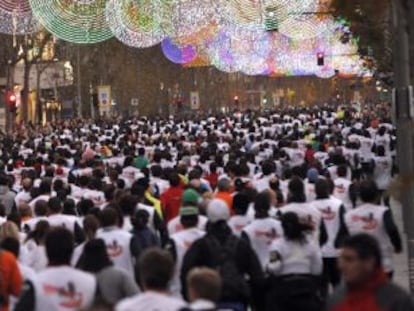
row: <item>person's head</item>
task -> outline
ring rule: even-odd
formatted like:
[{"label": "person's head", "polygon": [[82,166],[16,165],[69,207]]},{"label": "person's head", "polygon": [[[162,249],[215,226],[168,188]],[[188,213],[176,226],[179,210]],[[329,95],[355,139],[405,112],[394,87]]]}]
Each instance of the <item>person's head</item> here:
[{"label": "person's head", "polygon": [[339,267],[342,273],[343,278],[346,284],[350,286],[355,286],[363,284],[369,280],[382,266],[382,262],[381,251],[377,240],[373,237],[367,234],[358,234],[350,237],[345,240],[342,245],[341,253],[339,257]]},{"label": "person's head", "polygon": [[300,177],[294,176],[290,181],[288,185],[289,195],[289,202],[303,203],[306,202],[305,188],[302,180]]},{"label": "person's head", "polygon": [[171,187],[175,187],[179,186],[180,182],[180,178],[178,174],[174,172],[169,175],[169,183]]},{"label": "person's head", "polygon": [[45,243],[45,239],[47,234],[50,230],[50,226],[48,221],[43,220],[41,220],[36,223],[34,230],[31,231],[28,235],[26,239],[26,240],[30,240],[33,239],[38,245],[41,244],[43,245]]},{"label": "person's head", "polygon": [[8,251],[13,254],[16,258],[18,258],[20,253],[20,244],[19,240],[13,237],[8,237],[4,239],[3,239],[0,244],[0,248],[4,250]]},{"label": "person's head", "polygon": [[192,228],[197,226],[199,218],[199,211],[198,206],[182,206],[179,211],[180,218],[180,222],[184,228]]},{"label": "person's head", "polygon": [[378,189],[376,184],[375,181],[371,180],[365,180],[360,183],[359,188],[359,196],[362,202],[367,203],[375,203],[377,202],[378,194]]},{"label": "person's head", "polygon": [[201,268],[195,268],[191,270],[188,274],[186,279],[188,291],[188,297],[191,303],[192,302],[200,299],[209,301],[214,303],[218,301],[221,295],[222,283],[219,273],[215,270],[208,268],[205,267]]},{"label": "person's head", "polygon": [[182,206],[184,207],[188,206],[193,207],[198,207],[200,199],[200,194],[195,190],[190,188],[184,191],[182,197]]},{"label": "person's head", "polygon": [[348,170],[346,165],[341,165],[337,167],[337,173],[338,177],[346,178],[345,177],[347,176]]},{"label": "person's head", "polygon": [[35,202],[34,211],[35,215],[38,217],[42,216],[46,216],[48,211],[48,205],[46,201],[44,200],[38,200]]},{"label": "person's head", "polygon": [[325,199],[329,198],[330,194],[330,186],[327,180],[325,179],[318,179],[318,180],[315,185],[315,191],[317,199]]},{"label": "person's head", "polygon": [[46,178],[42,180],[39,186],[39,194],[42,195],[46,195],[51,193],[52,184],[50,179],[48,178]]},{"label": "person's head", "polygon": [[147,228],[149,221],[150,215],[148,211],[143,209],[138,209],[134,214],[131,220],[133,226],[135,230],[141,230]]},{"label": "person's head", "polygon": [[60,199],[56,197],[51,197],[48,202],[49,214],[57,214],[61,213],[63,208],[62,203]]},{"label": "person's head", "polygon": [[76,216],[77,214],[76,209],[76,205],[74,200],[72,199],[67,199],[63,202],[63,206],[62,213],[68,215],[72,215]]},{"label": "person's head", "polygon": [[149,248],[144,251],[140,257],[138,263],[138,273],[140,280],[140,284],[145,291],[167,291],[174,272],[174,262],[172,257],[170,253],[166,251],[156,248]]},{"label": "person's head", "polygon": [[27,218],[32,217],[32,210],[28,203],[24,202],[23,202],[19,204],[18,209],[19,212],[22,218]]},{"label": "person's head", "polygon": [[99,219],[101,226],[101,227],[105,227],[118,226],[119,222],[119,217],[118,213],[114,208],[110,207],[106,207],[101,211],[99,215]]},{"label": "person's head", "polygon": [[244,215],[246,214],[250,203],[248,194],[243,193],[237,193],[233,198],[233,209],[237,215]]},{"label": "person's head", "polygon": [[258,218],[264,218],[268,217],[268,214],[271,207],[270,196],[268,192],[262,192],[257,195],[254,201],[255,217]]},{"label": "person's head", "polygon": [[30,192],[32,188],[32,180],[29,178],[24,178],[22,181],[22,186],[25,191]]},{"label": "person's head", "polygon": [[49,231],[46,237],[45,244],[47,257],[49,262],[49,266],[71,265],[70,264],[74,248],[74,238],[71,232],[64,228],[58,227]]},{"label": "person's head", "polygon": [[302,242],[306,240],[306,233],[310,231],[311,231],[312,228],[308,225],[301,222],[297,214],[292,212],[288,212],[288,213],[283,214],[281,221],[284,234],[284,236],[287,240],[299,242]]},{"label": "person's head", "polygon": [[0,228],[0,242],[9,237],[15,238],[18,239],[20,238],[19,229],[17,225],[13,222],[11,221],[7,221],[1,225]]},{"label": "person's head", "polygon": [[107,267],[113,265],[108,255],[105,243],[102,239],[92,239],[85,244],[82,254],[77,265],[77,268],[92,273],[97,273],[103,269]]},{"label": "person's head", "polygon": [[275,170],[274,165],[271,161],[265,161],[262,165],[262,171],[263,175],[267,176],[273,174]]},{"label": "person's head", "polygon": [[218,182],[217,185],[218,191],[222,192],[226,192],[230,191],[231,187],[231,183],[229,179],[225,178],[221,178]]}]

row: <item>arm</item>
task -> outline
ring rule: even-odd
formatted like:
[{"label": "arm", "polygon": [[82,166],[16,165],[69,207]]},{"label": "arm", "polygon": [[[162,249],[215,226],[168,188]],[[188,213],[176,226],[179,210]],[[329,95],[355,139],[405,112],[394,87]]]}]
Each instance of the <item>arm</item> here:
[{"label": "arm", "polygon": [[325,224],[322,219],[319,226],[320,233],[319,238],[319,245],[322,246],[328,241],[328,236]]},{"label": "arm", "polygon": [[76,244],[80,244],[85,241],[85,237],[84,233],[82,229],[78,223],[79,222],[75,222],[74,227],[74,236]]},{"label": "arm", "polygon": [[339,212],[340,223],[339,228],[334,244],[335,248],[340,248],[344,239],[348,237],[349,235],[349,233],[345,223],[345,209],[343,205],[341,205]]},{"label": "arm", "polygon": [[130,297],[135,295],[139,293],[139,289],[134,279],[127,273],[123,270],[121,270],[123,274],[123,280],[122,284],[123,288],[122,288],[124,296],[125,297]]},{"label": "arm", "polygon": [[322,261],[322,255],[320,249],[317,245],[312,243],[310,246],[311,247],[312,247],[311,261],[311,265],[310,270],[312,275],[321,275],[322,273],[323,262]]},{"label": "arm", "polygon": [[391,242],[393,245],[396,253],[400,253],[402,250],[402,243],[400,234],[398,230],[397,226],[396,226],[392,216],[391,210],[387,210],[384,214],[383,216],[383,220],[386,232],[390,238]]}]

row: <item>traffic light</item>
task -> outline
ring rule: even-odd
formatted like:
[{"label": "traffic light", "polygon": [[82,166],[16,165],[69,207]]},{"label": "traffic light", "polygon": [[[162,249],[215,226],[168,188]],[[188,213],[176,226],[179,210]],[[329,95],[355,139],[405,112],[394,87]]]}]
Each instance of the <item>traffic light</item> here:
[{"label": "traffic light", "polygon": [[324,55],[325,57],[324,53],[320,52],[318,53],[317,54],[317,65],[320,66],[324,66]]},{"label": "traffic light", "polygon": [[8,93],[7,98],[7,102],[9,106],[9,110],[12,112],[16,112],[17,108],[16,103],[16,95],[13,93]]},{"label": "traffic light", "polygon": [[234,96],[234,102],[235,106],[238,106],[239,102],[239,98],[236,94],[236,96]]}]

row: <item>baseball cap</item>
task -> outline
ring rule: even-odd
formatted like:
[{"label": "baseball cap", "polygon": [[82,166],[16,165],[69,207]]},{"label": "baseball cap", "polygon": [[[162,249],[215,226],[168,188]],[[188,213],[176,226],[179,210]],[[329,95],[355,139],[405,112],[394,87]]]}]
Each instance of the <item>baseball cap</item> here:
[{"label": "baseball cap", "polygon": [[187,216],[198,215],[199,213],[199,209],[196,207],[181,207],[179,210],[179,215],[182,216]]},{"label": "baseball cap", "polygon": [[207,215],[208,219],[211,223],[215,223],[222,220],[227,221],[230,217],[230,213],[229,209],[224,201],[220,199],[212,199],[208,205],[207,210]]},{"label": "baseball cap", "polygon": [[188,189],[186,190],[185,190],[182,196],[182,203],[185,204],[193,204],[198,205],[200,196],[197,191],[196,191],[193,189]]}]

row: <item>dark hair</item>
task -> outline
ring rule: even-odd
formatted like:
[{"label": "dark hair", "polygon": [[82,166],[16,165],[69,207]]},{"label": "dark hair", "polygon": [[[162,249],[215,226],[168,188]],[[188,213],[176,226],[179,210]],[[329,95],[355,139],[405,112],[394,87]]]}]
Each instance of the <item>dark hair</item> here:
[{"label": "dark hair", "polygon": [[45,243],[47,256],[49,261],[49,265],[69,265],[70,263],[74,248],[74,238],[71,232],[64,228],[58,227],[49,231],[49,233],[47,234]]},{"label": "dark hair", "polygon": [[288,240],[294,241],[303,242],[306,240],[306,232],[310,231],[312,228],[308,225],[301,223],[299,218],[297,214],[292,212],[288,212],[288,213],[283,214],[281,220],[282,226],[284,233],[284,237]]},{"label": "dark hair", "polygon": [[93,273],[97,273],[103,269],[113,264],[110,259],[107,252],[105,242],[101,239],[93,239],[86,243],[84,247],[83,252],[76,267],[82,270]]},{"label": "dark hair", "polygon": [[63,209],[62,214],[68,215],[72,215],[76,216],[77,214],[75,206],[75,201],[72,199],[66,199],[63,204]]},{"label": "dark hair", "polygon": [[39,194],[41,195],[45,194],[49,194],[51,191],[51,180],[48,178],[46,178],[42,180],[39,186]]},{"label": "dark hair", "polygon": [[365,180],[360,183],[359,188],[359,195],[361,199],[364,203],[372,203],[376,202],[378,195],[378,189],[376,183],[372,180]]},{"label": "dark hair", "polygon": [[84,216],[88,214],[94,208],[94,204],[92,200],[88,199],[83,199],[77,203],[77,211],[80,216]]},{"label": "dark hair", "polygon": [[262,192],[257,195],[254,201],[254,208],[256,213],[256,217],[266,216],[267,218],[271,205],[270,196],[268,192]]},{"label": "dark hair", "polygon": [[118,224],[119,218],[118,211],[111,207],[106,207],[100,212],[99,216],[99,220],[102,227],[106,227],[119,225]]},{"label": "dark hair", "polygon": [[180,216],[180,222],[183,226],[185,228],[189,228],[196,227],[198,223],[199,219],[198,215],[184,215]]},{"label": "dark hair", "polygon": [[0,245],[1,249],[3,249],[10,252],[17,258],[19,257],[20,249],[20,244],[19,240],[13,237],[7,237],[3,239]]},{"label": "dark hair", "polygon": [[328,199],[330,195],[330,187],[326,179],[319,178],[315,184],[315,190],[317,199]]},{"label": "dark hair", "polygon": [[61,200],[56,197],[53,197],[49,199],[48,204],[49,211],[53,213],[60,213],[62,210],[62,204]]},{"label": "dark hair", "polygon": [[38,216],[46,216],[48,211],[48,205],[46,201],[44,200],[38,200],[35,202],[34,211],[35,215]]},{"label": "dark hair", "polygon": [[48,221],[44,220],[39,220],[36,224],[35,228],[27,235],[26,240],[27,241],[32,239],[37,243],[35,244],[40,244],[44,241],[46,236],[50,229],[50,225]]},{"label": "dark hair", "polygon": [[147,227],[149,220],[150,216],[149,212],[143,209],[138,209],[133,216],[131,220],[133,227],[137,230],[141,230]]},{"label": "dark hair", "polygon": [[142,285],[145,289],[162,290],[166,290],[173,275],[174,271],[174,262],[172,257],[170,253],[166,251],[162,250],[158,248],[147,248],[142,254],[138,262],[138,269],[139,273],[140,281]]},{"label": "dark hair", "polygon": [[348,248],[354,250],[357,254],[360,259],[365,260],[370,259],[374,259],[376,268],[380,268],[382,265],[382,259],[381,250],[378,242],[373,236],[363,233],[359,233],[361,234],[356,234],[349,237],[343,241],[342,248]]},{"label": "dark hair", "polygon": [[301,178],[296,176],[293,176],[288,185],[289,193],[288,203],[294,202],[297,203],[304,203],[306,202],[306,198],[304,184]]},{"label": "dark hair", "polygon": [[174,172],[169,175],[169,180],[170,186],[175,187],[177,187],[180,183],[180,178],[178,174]]},{"label": "dark hair", "polygon": [[248,209],[250,202],[249,197],[247,194],[243,193],[237,193],[233,198],[233,209],[237,215],[245,215]]}]

